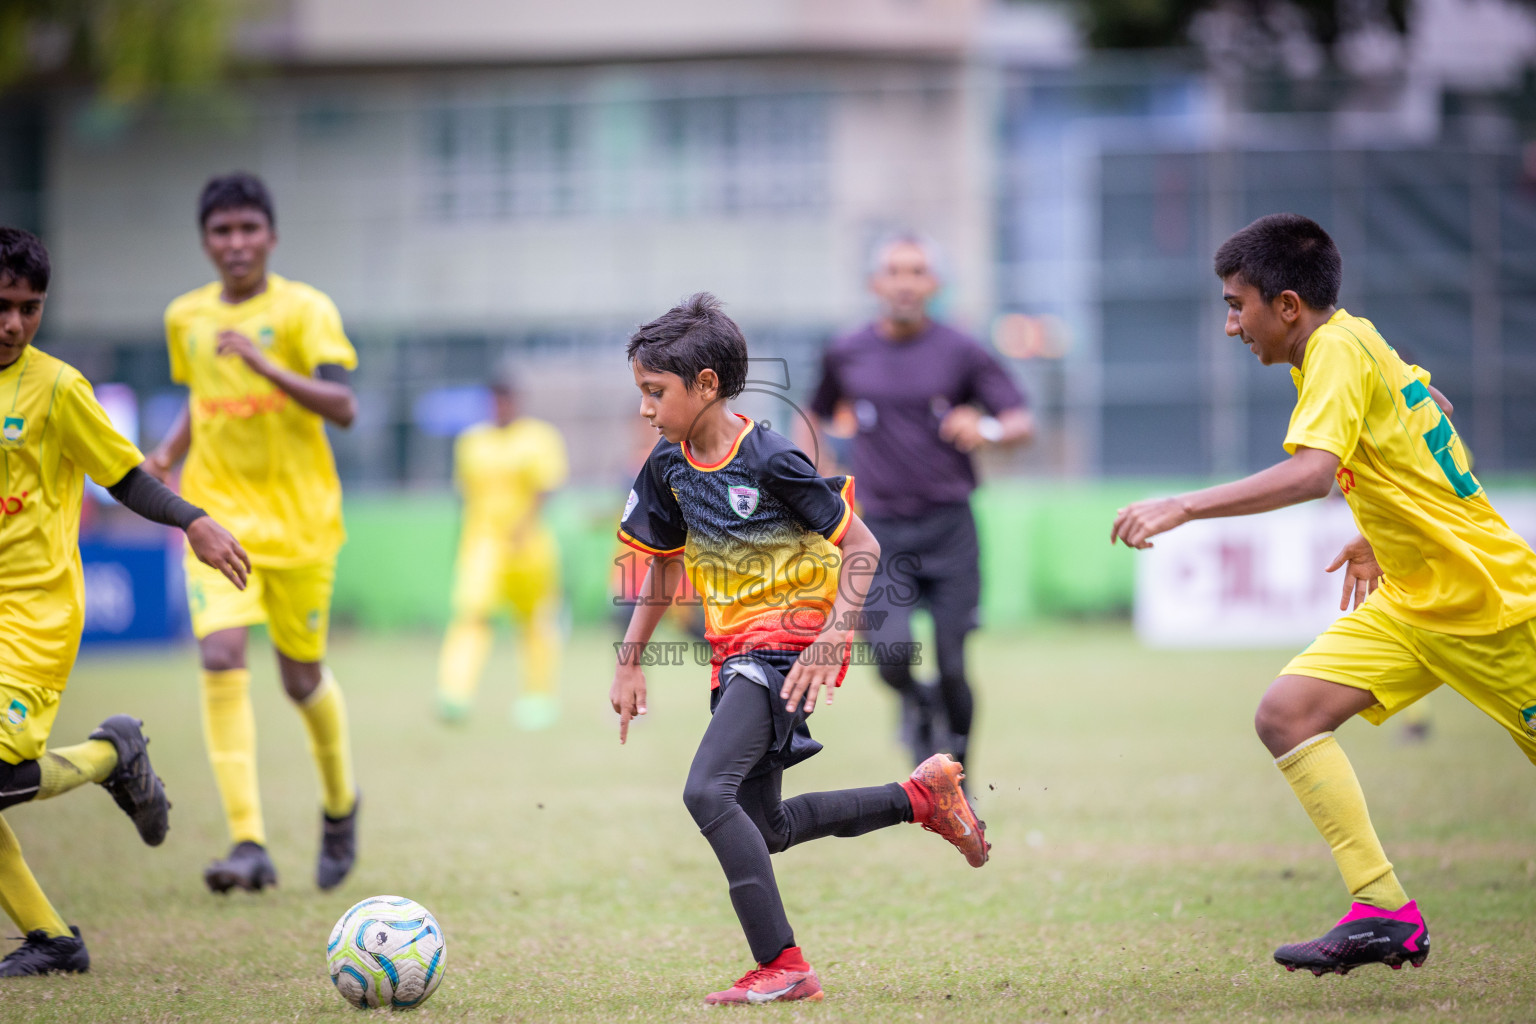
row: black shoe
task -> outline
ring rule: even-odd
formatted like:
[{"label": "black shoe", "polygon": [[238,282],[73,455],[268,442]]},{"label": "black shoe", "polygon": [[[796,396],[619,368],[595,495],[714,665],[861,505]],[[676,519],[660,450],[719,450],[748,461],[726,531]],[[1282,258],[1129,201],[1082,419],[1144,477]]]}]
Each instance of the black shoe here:
[{"label": "black shoe", "polygon": [[23,943],[0,961],[0,977],[34,976],[55,973],[83,973],[89,970],[90,958],[77,926],[70,926],[71,936],[50,937],[42,930],[35,930],[28,933]]},{"label": "black shoe", "polygon": [[356,822],[361,799],[358,793],[352,811],[342,818],[334,819],[323,813],[321,845],[316,874],[319,889],[328,890],[336,887],[345,879],[354,864],[356,853]]},{"label": "black shoe", "polygon": [[112,796],[117,804],[133,821],[143,841],[150,846],[159,846],[164,840],[168,830],[168,813],[170,806],[161,780],[152,769],[147,752],[147,740],[141,729],[142,722],[127,715],[113,715],[90,734],[90,739],[110,741],[118,753],[118,765],[101,784]]},{"label": "black shoe", "polygon": [[277,886],[277,873],[264,847],[252,841],[242,841],[234,846],[227,858],[214,861],[205,868],[204,880],[210,890],[219,893],[226,893],[233,888],[256,892],[268,887]]},{"label": "black shoe", "polygon": [[1283,945],[1274,952],[1274,959],[1290,971],[1300,968],[1310,969],[1317,976],[1330,972],[1344,975],[1355,967],[1375,963],[1383,963],[1399,971],[1405,962],[1419,968],[1429,955],[1430,940],[1426,925],[1414,900],[1398,910],[1388,911],[1357,902],[1332,930],[1320,938],[1306,942]]}]

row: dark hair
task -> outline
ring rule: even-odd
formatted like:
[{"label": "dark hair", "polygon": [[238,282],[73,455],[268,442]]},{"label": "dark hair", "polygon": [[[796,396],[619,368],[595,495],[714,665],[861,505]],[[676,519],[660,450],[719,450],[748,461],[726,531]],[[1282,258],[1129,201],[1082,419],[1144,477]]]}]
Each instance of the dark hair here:
[{"label": "dark hair", "polygon": [[15,281],[25,281],[35,292],[46,293],[51,276],[51,266],[47,250],[38,237],[21,229],[0,226],[0,283]]},{"label": "dark hair", "polygon": [[739,326],[722,311],[720,301],[710,293],[699,292],[634,332],[628,343],[627,357],[646,370],[677,374],[691,391],[699,373],[706,368],[714,370],[719,379],[719,398],[729,399],[739,395],[745,388],[748,359],[746,343]]},{"label": "dark hair", "polygon": [[200,196],[198,205],[199,227],[205,229],[208,218],[217,211],[236,209],[258,209],[264,213],[270,227],[275,227],[275,217],[271,195],[261,179],[247,172],[236,172],[212,178],[205,185]]},{"label": "dark hair", "polygon": [[1336,245],[1324,229],[1311,219],[1290,212],[1263,216],[1233,235],[1220,246],[1215,257],[1215,273],[1221,279],[1237,275],[1257,289],[1267,303],[1284,291],[1293,290],[1306,305],[1316,310],[1323,310],[1336,304],[1342,276],[1342,260]]}]

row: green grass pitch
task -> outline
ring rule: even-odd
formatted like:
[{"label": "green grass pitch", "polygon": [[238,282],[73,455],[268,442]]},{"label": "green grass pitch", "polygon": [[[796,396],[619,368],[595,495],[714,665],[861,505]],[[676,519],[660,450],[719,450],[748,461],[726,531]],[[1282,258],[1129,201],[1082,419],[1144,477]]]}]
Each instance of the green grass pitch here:
[{"label": "green grass pitch", "polygon": [[[1400,747],[1393,728],[1354,723],[1342,730],[1388,850],[1431,924],[1435,951],[1423,970],[1366,967],[1345,978],[1285,972],[1269,959],[1276,943],[1319,935],[1348,904],[1329,855],[1251,731],[1251,711],[1284,652],[1179,653],[1143,651],[1119,624],[977,635],[972,647],[982,706],[973,781],[996,848],[990,865],[974,871],[940,839],[908,825],[857,839],[816,841],[774,859],[797,936],[827,989],[826,1002],[710,1011],[699,1000],[750,966],[717,865],[680,803],[681,782],[707,715],[706,679],[696,667],[651,669],[650,714],[621,749],[607,701],[612,637],[578,631],[565,662],[565,718],[550,732],[527,735],[506,726],[513,660],[503,639],[483,689],[479,714],[461,729],[441,727],[431,715],[435,636],[341,636],[331,658],[348,698],[364,804],[359,868],[339,892],[319,894],[312,883],[319,799],[298,716],[283,701],[265,642],[252,644],[262,787],[280,889],[262,896],[208,894],[200,868],[226,845],[202,744],[191,650],[92,655],[78,666],[53,737],[71,744],[108,713],[127,710],[144,717],[154,759],[175,804],[168,843],[148,850],[105,793],[93,788],[7,812],[37,874],[67,920],[82,925],[95,965],[88,976],[5,982],[0,1021],[354,1020],[326,977],[323,947],[332,921],[357,898],[385,892],[415,897],[435,912],[448,936],[448,975],[414,1020],[679,1022],[740,1014],[795,1021],[1529,1021],[1536,950],[1536,774],[1503,733],[1451,693],[1436,696],[1434,738],[1424,747]],[[894,708],[870,669],[855,669],[834,705],[817,713],[812,727],[828,749],[788,775],[786,792],[893,781],[906,767],[892,737]]]}]

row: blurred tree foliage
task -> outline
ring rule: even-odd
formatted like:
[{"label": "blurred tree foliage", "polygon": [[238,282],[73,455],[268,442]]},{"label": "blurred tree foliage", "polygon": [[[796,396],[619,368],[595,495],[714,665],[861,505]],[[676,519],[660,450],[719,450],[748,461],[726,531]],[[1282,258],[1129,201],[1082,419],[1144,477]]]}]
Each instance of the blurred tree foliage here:
[{"label": "blurred tree foliage", "polygon": [[0,0],[0,91],[30,76],[61,75],[84,77],[95,85],[99,100],[114,106],[129,106],[161,95],[197,92],[219,81],[230,61],[230,36],[240,0]]},{"label": "blurred tree foliage", "polygon": [[1190,28],[1199,14],[1218,11],[1236,17],[1253,26],[1273,25],[1283,18],[1286,23],[1295,24],[1326,49],[1330,49],[1342,33],[1367,21],[1387,25],[1402,34],[1407,28],[1408,0],[1384,0],[1372,5],[1363,5],[1357,0],[1079,0],[1091,46],[1106,48],[1144,48],[1188,45]]},{"label": "blurred tree foliage", "polygon": [[[1212,14],[1250,27],[1248,39],[1255,42],[1267,36],[1273,39],[1298,31],[1331,55],[1335,43],[1346,33],[1369,28],[1387,28],[1401,35],[1407,31],[1410,8],[1409,0],[1076,0],[1091,45],[1100,48],[1147,48],[1181,46],[1194,42],[1191,30],[1202,15]],[[1536,0],[1515,0],[1525,6],[1536,7]]]}]

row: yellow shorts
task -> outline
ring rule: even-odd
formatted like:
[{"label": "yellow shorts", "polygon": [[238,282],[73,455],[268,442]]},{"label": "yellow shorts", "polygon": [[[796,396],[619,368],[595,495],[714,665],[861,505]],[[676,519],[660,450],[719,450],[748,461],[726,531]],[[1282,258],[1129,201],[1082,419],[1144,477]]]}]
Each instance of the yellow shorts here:
[{"label": "yellow shorts", "polygon": [[62,692],[45,686],[23,683],[0,673],[0,760],[13,764],[42,757],[56,716]]},{"label": "yellow shorts", "polygon": [[1536,763],[1536,618],[1487,636],[1458,636],[1420,629],[1395,620],[1370,603],[1339,619],[1285,667],[1282,674],[1308,676],[1371,691],[1378,703],[1360,715],[1377,725],[1445,683],[1506,728],[1529,759]]},{"label": "yellow shorts", "polygon": [[335,572],[334,561],[290,568],[253,568],[244,591],[237,590],[221,573],[188,555],[185,561],[186,588],[194,635],[199,639],[221,630],[266,623],[273,643],[280,653],[299,662],[318,662],[324,658]]},{"label": "yellow shorts", "polygon": [[559,601],[559,550],[552,538],[537,538],[516,552],[509,551],[503,543],[495,540],[466,540],[461,547],[456,567],[452,603],[454,615],[459,618],[487,619],[504,607],[509,607],[519,618],[527,619],[547,603]]}]

